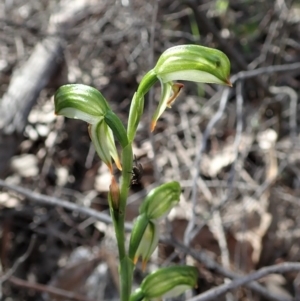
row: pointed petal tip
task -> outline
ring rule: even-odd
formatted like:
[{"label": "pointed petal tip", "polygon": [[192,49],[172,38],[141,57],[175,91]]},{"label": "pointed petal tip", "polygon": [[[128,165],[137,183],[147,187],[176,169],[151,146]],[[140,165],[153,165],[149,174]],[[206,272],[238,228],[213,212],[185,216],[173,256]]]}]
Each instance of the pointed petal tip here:
[{"label": "pointed petal tip", "polygon": [[230,79],[226,79],[225,84],[226,82],[226,85],[230,86],[228,87],[233,87],[233,85],[230,81]]},{"label": "pointed petal tip", "polygon": [[183,84],[179,83],[175,83],[175,85],[174,83],[172,87],[173,93],[173,94],[167,101],[167,107],[170,108],[171,108],[171,106],[176,99],[179,95],[181,91],[184,86]]},{"label": "pointed petal tip", "polygon": [[142,271],[145,272],[146,270],[148,260],[143,260],[142,263]]},{"label": "pointed petal tip", "polygon": [[138,260],[138,256],[136,256],[133,258],[133,262],[135,266]]},{"label": "pointed petal tip", "polygon": [[156,121],[154,120],[151,121],[150,131],[153,132],[156,126]]},{"label": "pointed petal tip", "polygon": [[115,163],[117,167],[121,172],[122,170],[122,166],[120,160],[119,159],[115,161]]},{"label": "pointed petal tip", "polygon": [[111,179],[111,183],[109,187],[109,190],[112,203],[114,209],[117,210],[119,209],[119,205],[120,193],[119,187],[114,175],[112,175]]}]

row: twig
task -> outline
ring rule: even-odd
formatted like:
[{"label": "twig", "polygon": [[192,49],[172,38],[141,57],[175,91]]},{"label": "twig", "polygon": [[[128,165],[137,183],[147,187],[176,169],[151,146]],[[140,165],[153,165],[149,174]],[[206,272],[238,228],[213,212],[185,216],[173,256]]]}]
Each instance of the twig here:
[{"label": "twig", "polygon": [[240,79],[237,83],[236,88],[236,116],[237,114],[236,121],[236,134],[235,139],[233,144],[234,158],[229,174],[229,177],[227,183],[227,191],[224,195],[219,204],[210,211],[214,212],[214,210],[219,209],[224,206],[226,202],[230,199],[233,189],[234,180],[235,178],[237,161],[239,153],[239,148],[242,134],[243,126],[243,118],[242,113],[243,107],[242,84],[241,80]]},{"label": "twig", "polygon": [[290,112],[289,116],[290,136],[292,142],[293,142],[297,135],[297,103],[298,97],[296,91],[290,87],[286,86],[281,86],[279,87],[273,86],[270,87],[270,92],[274,94],[287,94],[290,99]]},{"label": "twig", "polygon": [[73,292],[67,291],[62,289],[49,286],[36,283],[31,283],[22,279],[16,278],[18,277],[13,277],[13,276],[9,278],[9,282],[19,287],[27,288],[33,290],[40,292],[51,294],[53,296],[62,297],[64,301],[65,300],[88,301],[92,301],[89,299],[83,296]]},{"label": "twig", "polygon": [[[205,252],[201,250],[194,250],[177,241],[173,239],[162,238],[161,241],[165,243],[169,244],[177,248],[181,251],[191,256],[195,259],[203,264],[207,269],[212,270],[228,278],[233,279],[241,279],[241,275],[224,268],[216,262]],[[246,282],[239,285],[244,285],[264,297],[270,300],[279,301],[284,301],[279,296],[269,291],[265,288],[256,282],[252,281],[253,282]],[[289,299],[288,301],[293,301]]]},{"label": "twig", "polygon": [[31,236],[31,239],[28,247],[25,253],[15,261],[13,265],[5,274],[0,277],[0,285],[2,285],[2,283],[8,280],[15,272],[20,265],[21,264],[28,258],[32,251],[37,238],[35,234]]},{"label": "twig", "polygon": [[15,272],[20,265],[21,264],[26,260],[31,253],[33,249],[34,245],[36,241],[36,235],[32,235],[31,238],[29,245],[25,253],[15,261],[13,265],[5,274],[0,277],[0,299],[2,299],[2,287],[3,283],[9,279]]},{"label": "twig", "polygon": [[[0,187],[2,187],[16,192],[26,197],[30,200],[38,203],[50,206],[58,206],[72,211],[76,211],[90,217],[94,217],[96,220],[101,221],[107,224],[111,224],[112,222],[111,217],[108,215],[90,208],[84,207],[71,202],[54,197],[52,197],[45,195],[33,192],[31,190],[18,186],[11,184],[9,184],[4,181],[0,179]],[[126,231],[132,231],[132,223],[125,223],[125,227]]]},{"label": "twig", "polygon": [[208,138],[212,129],[218,121],[222,116],[226,106],[229,96],[230,89],[226,87],[223,91],[218,111],[213,117],[208,124],[203,136],[201,143],[201,148],[200,146],[195,160],[194,165],[196,169],[193,176],[192,195],[191,199],[192,203],[192,211],[193,213],[191,218],[185,231],[184,238],[184,243],[188,246],[193,236],[191,235],[196,223],[196,217],[195,213],[197,197],[198,187],[197,183],[200,175],[200,164],[202,157],[202,155],[206,148],[207,144]]},{"label": "twig", "polygon": [[112,223],[111,218],[107,215],[97,211],[90,208],[83,207],[73,203],[54,197],[52,197],[33,192],[31,190],[18,186],[11,184],[9,184],[2,180],[0,180],[0,187],[6,188],[10,190],[14,191],[26,197],[31,200],[41,204],[63,207],[63,208],[68,209],[72,211],[76,211],[89,216],[94,217],[98,220],[109,224]]},{"label": "twig", "polygon": [[[193,298],[189,299],[189,301],[206,301],[214,299],[229,291],[238,287],[259,279],[270,274],[275,273],[283,273],[296,271],[300,271],[300,263],[296,262],[288,262],[280,264],[266,267],[260,269],[256,271],[233,281],[229,283],[221,285],[215,288],[209,290],[204,293],[197,296]],[[279,300],[284,301],[282,298]]]},{"label": "twig", "polygon": [[290,63],[292,64],[277,65],[269,66],[247,71],[242,71],[232,76],[230,80],[233,83],[240,79],[246,79],[258,76],[263,74],[267,74],[279,72],[284,72],[298,70],[300,71],[300,63]]},{"label": "twig", "polygon": [[[230,263],[228,246],[224,229],[222,221],[220,212],[219,210],[215,210],[212,215],[212,223],[210,223],[211,227],[212,233],[214,233],[217,239],[218,243],[221,253],[221,262],[223,267],[229,269],[230,267]],[[234,298],[232,294],[231,293],[227,293],[226,295],[226,299],[227,301],[234,300]],[[225,283],[227,283],[231,282],[229,278],[225,278]]]}]

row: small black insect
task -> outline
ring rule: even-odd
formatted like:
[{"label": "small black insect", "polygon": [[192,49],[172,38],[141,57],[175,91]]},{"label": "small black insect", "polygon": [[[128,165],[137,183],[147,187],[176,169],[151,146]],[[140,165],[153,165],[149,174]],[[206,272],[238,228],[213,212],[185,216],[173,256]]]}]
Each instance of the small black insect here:
[{"label": "small black insect", "polygon": [[137,161],[136,156],[134,156],[135,165],[133,166],[132,171],[131,186],[138,185],[142,184],[140,182],[143,175],[144,169],[143,171],[143,166],[139,163]]}]

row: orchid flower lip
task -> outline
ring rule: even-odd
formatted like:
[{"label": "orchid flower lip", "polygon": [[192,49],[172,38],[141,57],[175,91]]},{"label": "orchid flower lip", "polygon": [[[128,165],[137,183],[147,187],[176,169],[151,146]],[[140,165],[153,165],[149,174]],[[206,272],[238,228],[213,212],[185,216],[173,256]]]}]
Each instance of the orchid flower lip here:
[{"label": "orchid flower lip", "polygon": [[225,82],[210,73],[204,71],[194,70],[183,70],[181,71],[176,71],[164,74],[160,74],[159,76],[163,83],[169,82],[177,80],[181,80],[199,82],[209,83],[222,84],[227,84],[231,83],[228,80]]},{"label": "orchid flower lip", "polygon": [[101,121],[103,118],[103,116],[97,116],[89,114],[73,108],[69,107],[67,108],[62,109],[58,112],[55,113],[58,115],[62,115],[69,118],[78,119],[82,120],[90,124],[94,124]]},{"label": "orchid flower lip", "polygon": [[99,156],[103,162],[107,165],[110,170],[111,174],[113,174],[113,170],[111,158],[113,158],[115,162],[117,167],[121,170],[122,168],[118,154],[115,144],[113,134],[111,129],[107,125],[103,119],[99,123],[90,125],[89,127],[89,131],[91,139]]},{"label": "orchid flower lip", "polygon": [[158,244],[159,238],[159,228],[156,220],[151,220],[148,225],[141,240],[133,261],[135,265],[141,255],[142,258],[142,270],[145,271],[147,263]]},{"label": "orchid flower lip", "polygon": [[192,288],[188,285],[179,285],[177,286],[176,286],[171,290],[166,293],[161,297],[165,298],[169,298],[176,297],[180,295],[186,291],[187,290]]}]

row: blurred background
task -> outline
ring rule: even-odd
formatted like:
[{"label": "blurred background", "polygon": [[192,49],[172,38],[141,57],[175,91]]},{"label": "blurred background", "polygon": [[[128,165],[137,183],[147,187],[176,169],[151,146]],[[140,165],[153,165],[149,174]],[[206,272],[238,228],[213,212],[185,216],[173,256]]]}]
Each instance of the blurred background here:
[{"label": "blurred background", "polygon": [[[115,242],[111,226],[91,216],[50,204],[46,199],[41,205],[41,194],[64,200],[108,214],[107,193],[110,182],[110,173],[96,155],[88,135],[85,122],[55,117],[53,95],[59,86],[68,83],[81,83],[92,86],[101,91],[115,112],[126,125],[131,99],[143,75],[154,66],[159,55],[169,47],[181,44],[197,44],[221,49],[231,60],[234,85],[226,95],[222,86],[184,82],[184,89],[172,107],[163,114],[153,135],[149,135],[149,120],[159,98],[160,86],[155,86],[146,98],[145,110],[134,144],[134,154],[145,170],[140,185],[132,187],[128,203],[127,222],[131,222],[138,212],[138,207],[148,190],[163,182],[175,179],[181,183],[183,191],[180,204],[163,223],[163,235],[171,237],[206,255],[226,269],[245,274],[268,265],[300,260],[300,144],[298,118],[299,114],[300,68],[300,0],[215,0],[209,1],[149,0],[82,0],[78,1],[7,0],[0,2],[0,179],[0,279],[2,300],[118,300],[118,279]],[[298,300],[300,293],[300,277],[294,272],[281,275],[271,274],[259,281],[266,289],[284,300]],[[171,262],[179,262],[186,256],[184,251],[165,242],[160,244],[148,267],[148,272]],[[186,260],[199,268],[198,294],[223,283],[224,276],[189,255]],[[217,300],[273,300],[246,288],[240,288]],[[135,287],[144,278],[138,266]],[[255,69],[261,70],[257,76],[250,73]],[[17,193],[18,186],[28,189]]]}]

